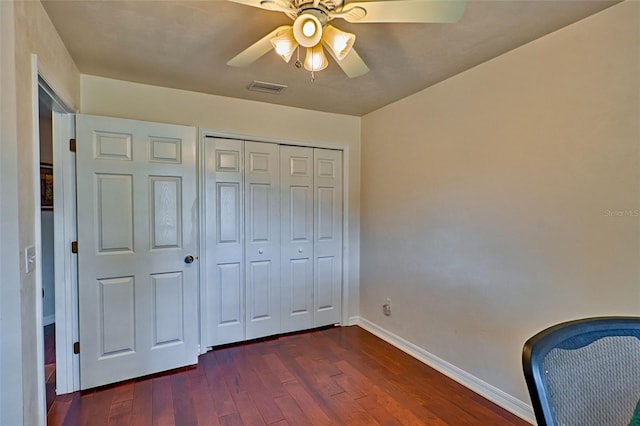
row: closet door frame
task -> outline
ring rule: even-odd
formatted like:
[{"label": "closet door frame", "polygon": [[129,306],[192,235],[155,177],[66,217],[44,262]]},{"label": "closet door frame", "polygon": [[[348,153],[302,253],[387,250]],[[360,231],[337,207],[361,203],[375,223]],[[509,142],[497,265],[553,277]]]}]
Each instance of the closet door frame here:
[{"label": "closet door frame", "polygon": [[311,142],[265,137],[253,135],[219,131],[208,129],[200,129],[200,135],[198,147],[198,177],[200,204],[203,208],[199,208],[200,240],[201,254],[203,258],[200,263],[200,345],[199,349],[201,354],[206,353],[212,345],[207,345],[207,337],[209,333],[209,326],[206,320],[206,303],[208,295],[206,290],[207,274],[206,229],[212,225],[206,223],[206,212],[204,208],[207,204],[207,198],[205,182],[206,178],[206,169],[205,146],[209,137],[214,138],[235,139],[239,141],[251,141],[316,148],[337,150],[342,151],[342,192],[343,196],[342,211],[342,249],[342,296],[341,319],[340,326],[351,325],[349,313],[349,292],[352,284],[350,279],[349,248],[350,235],[349,230],[349,187],[350,183],[349,164],[350,150],[348,146],[315,142]]}]

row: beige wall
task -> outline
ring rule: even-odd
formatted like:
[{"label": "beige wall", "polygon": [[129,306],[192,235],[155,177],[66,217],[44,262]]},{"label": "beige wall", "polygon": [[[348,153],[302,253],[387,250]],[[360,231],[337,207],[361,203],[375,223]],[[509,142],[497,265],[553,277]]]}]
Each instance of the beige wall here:
[{"label": "beige wall", "polygon": [[349,249],[349,317],[358,316],[359,249],[360,121],[358,117],[326,113],[217,96],[127,82],[86,75],[81,76],[81,113],[196,126],[202,129],[228,133],[253,138],[267,138],[272,140],[321,144],[348,149],[349,163],[349,212],[348,221],[350,238],[347,242]]},{"label": "beige wall", "polygon": [[[14,1],[16,90],[17,140],[18,147],[17,154],[18,175],[19,245],[16,249],[22,254],[27,246],[36,246],[36,220],[40,215],[35,206],[36,194],[35,171],[38,148],[34,147],[34,119],[32,107],[32,53],[38,56],[38,71],[47,82],[70,107],[75,108],[79,107],[79,73],[68,52],[59,37],[42,6],[38,1]],[[40,297],[40,291],[36,289],[36,278],[34,273],[26,273],[21,260],[20,283],[21,328],[22,336],[22,371],[24,424],[37,424],[44,412],[43,400],[38,393],[38,384],[45,379],[37,374],[42,368],[38,361],[35,348],[39,332],[36,322],[36,297]]]},{"label": "beige wall", "polygon": [[[428,89],[362,117],[361,316],[529,404],[519,359],[525,339],[551,324],[579,317],[616,314],[639,315],[640,309],[640,3],[627,1],[508,53]],[[393,316],[384,318],[381,307],[386,297],[392,298]]]}]

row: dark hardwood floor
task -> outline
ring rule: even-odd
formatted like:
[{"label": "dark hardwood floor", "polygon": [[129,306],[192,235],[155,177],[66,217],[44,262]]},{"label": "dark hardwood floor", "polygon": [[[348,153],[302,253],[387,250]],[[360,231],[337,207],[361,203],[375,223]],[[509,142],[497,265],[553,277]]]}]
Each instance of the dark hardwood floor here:
[{"label": "dark hardwood floor", "polygon": [[365,425],[523,425],[527,423],[360,328],[355,326],[330,328],[219,348],[202,355],[196,367],[139,379],[90,391],[58,396],[48,414],[48,425]]},{"label": "dark hardwood floor", "polygon": [[45,374],[45,385],[47,409],[49,411],[55,399],[56,377],[55,341],[55,324],[51,324],[44,327],[44,360],[45,364],[44,368]]}]

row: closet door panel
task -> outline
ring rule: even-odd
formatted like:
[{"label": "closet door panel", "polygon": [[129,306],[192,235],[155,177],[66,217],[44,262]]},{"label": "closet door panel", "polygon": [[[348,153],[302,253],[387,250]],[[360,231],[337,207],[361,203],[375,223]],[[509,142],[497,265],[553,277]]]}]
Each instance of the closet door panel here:
[{"label": "closet door panel", "polygon": [[206,266],[205,281],[206,312],[204,314],[207,347],[245,340],[244,328],[245,306],[244,290],[243,223],[243,176],[244,160],[243,145],[241,141],[212,138],[207,138],[204,146],[205,166],[205,224],[206,246],[204,252]]},{"label": "closet door panel", "polygon": [[314,327],[335,324],[341,322],[342,264],[343,221],[342,214],[342,151],[322,149],[314,149],[314,185],[315,203],[314,242]]},{"label": "closet door panel", "polygon": [[281,160],[281,221],[282,231],[281,236],[282,272],[282,294],[281,301],[282,311],[281,332],[287,332],[311,328],[313,324],[313,236],[314,229],[313,206],[314,191],[313,182],[313,148],[286,146],[281,146],[280,150]]},{"label": "closet door panel", "polygon": [[280,190],[279,186],[280,176],[280,167],[279,146],[275,144],[252,142],[245,142],[245,218],[244,222],[246,239],[245,238],[246,278],[245,292],[246,302],[246,338],[251,339],[280,333],[281,300],[280,281]]}]

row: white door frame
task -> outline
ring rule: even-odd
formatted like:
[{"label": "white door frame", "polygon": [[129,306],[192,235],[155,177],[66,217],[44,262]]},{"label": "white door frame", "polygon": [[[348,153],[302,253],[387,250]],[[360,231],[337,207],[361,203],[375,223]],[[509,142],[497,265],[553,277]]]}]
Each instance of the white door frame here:
[{"label": "white door frame", "polygon": [[72,352],[73,342],[78,341],[77,263],[77,256],[71,252],[71,243],[76,240],[76,219],[75,154],[69,150],[69,140],[75,136],[75,115],[53,111],[53,134],[54,196],[54,234],[55,307],[56,325],[56,394],[69,393],[80,389],[79,376],[79,356]]},{"label": "white door frame", "polygon": [[[350,150],[349,146],[343,145],[283,139],[219,131],[208,129],[200,129],[200,135],[197,153],[198,158],[198,177],[200,206],[206,205],[205,176],[206,165],[204,156],[206,137],[212,137],[279,144],[339,150],[343,152],[343,238],[342,299],[341,322],[342,326],[350,325],[349,319],[349,291],[350,287],[349,274],[349,197],[350,193],[349,188],[350,183],[349,178]],[[200,354],[207,352],[206,337],[208,333],[208,325],[205,320],[206,286],[202,284],[206,282],[206,219],[206,213],[202,207],[199,213],[200,239],[199,243],[201,255],[200,270]]]},{"label": "white door frame", "polygon": [[[35,174],[34,178],[36,203],[39,210],[40,202],[39,160],[40,154],[38,103],[38,89],[42,88],[52,100],[54,184],[54,246],[56,341],[56,394],[62,394],[79,390],[79,357],[72,353],[72,346],[77,336],[77,267],[75,257],[71,253],[71,243],[75,238],[75,166],[74,157],[69,148],[69,140],[74,134],[74,117],[73,112],[39,73],[37,56],[32,54],[33,132]],[[42,306],[39,289],[36,294],[36,309],[38,333],[36,348],[38,359],[38,369],[42,368],[42,375],[38,370],[39,382],[38,399],[43,401],[43,416],[46,411],[44,374],[44,348]],[[36,253],[36,289],[42,288],[42,276],[41,229],[39,215],[36,214],[35,229]]]}]

